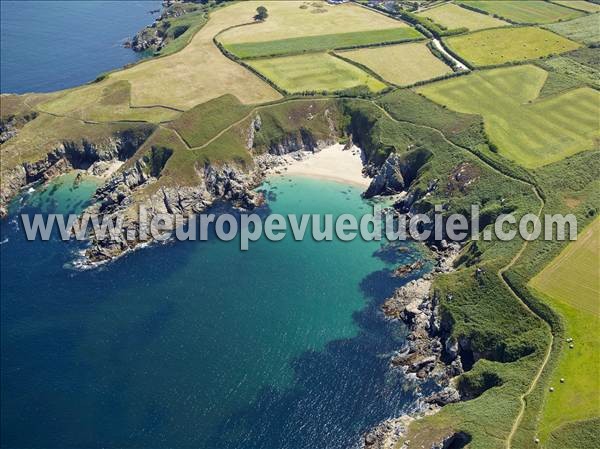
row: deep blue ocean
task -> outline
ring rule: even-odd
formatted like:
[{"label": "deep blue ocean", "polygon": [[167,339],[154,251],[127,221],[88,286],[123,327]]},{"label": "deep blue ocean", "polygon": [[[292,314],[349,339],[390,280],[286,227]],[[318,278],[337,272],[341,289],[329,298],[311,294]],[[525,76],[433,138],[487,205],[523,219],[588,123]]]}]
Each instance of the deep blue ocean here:
[{"label": "deep blue ocean", "polygon": [[[377,242],[316,242],[309,239],[297,243],[291,237],[277,243],[261,240],[251,245],[248,252],[241,252],[237,241],[173,242],[144,248],[98,269],[79,272],[68,267],[81,247],[78,243],[26,241],[17,216],[22,213],[81,212],[97,187],[91,178],[76,186],[70,173],[16,200],[9,219],[0,222],[0,444],[2,448],[76,448],[337,449],[354,447],[363,432],[383,419],[405,412],[414,403],[414,392],[398,372],[389,370],[387,356],[403,343],[403,327],[385,322],[379,311],[382,301],[407,279],[392,277],[394,267],[423,257],[417,247],[386,247]],[[60,21],[65,39],[52,69],[45,77],[45,53],[54,51],[55,42],[24,44],[34,63],[25,77],[11,71],[10,90],[17,91],[71,86],[121,64],[121,49],[113,45],[148,21],[152,3],[121,2],[106,9],[97,5],[85,34],[94,29],[106,44],[102,58],[105,68],[89,71],[74,29],[80,29],[81,2],[63,2],[59,8],[42,1],[46,20],[37,20],[35,34],[54,34]],[[372,209],[360,196],[360,189],[335,182],[289,177],[269,180],[262,187],[269,201],[259,213],[350,213],[360,216]],[[3,2],[2,35],[8,16]],[[30,25],[22,24],[20,33],[27,36]],[[2,42],[3,84],[5,54]]]},{"label": "deep blue ocean", "polygon": [[106,1],[102,0],[64,1],[0,0],[1,27],[0,32],[0,93],[48,92],[68,88],[93,80],[103,72],[118,68],[140,59],[141,55],[121,46],[124,40],[133,36],[138,30],[152,22],[154,17],[148,12],[160,8],[161,2],[156,0],[134,0]]}]

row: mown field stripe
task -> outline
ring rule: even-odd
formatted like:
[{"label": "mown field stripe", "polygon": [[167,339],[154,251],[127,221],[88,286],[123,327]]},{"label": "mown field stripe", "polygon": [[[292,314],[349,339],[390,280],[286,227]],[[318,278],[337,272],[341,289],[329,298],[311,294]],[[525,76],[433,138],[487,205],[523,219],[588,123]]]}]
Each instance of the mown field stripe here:
[{"label": "mown field stripe", "polygon": [[344,49],[377,45],[397,43],[422,39],[426,37],[413,28],[405,27],[379,30],[330,34],[292,38],[272,41],[224,44],[225,49],[241,59],[260,58],[275,56],[291,55],[312,52],[320,52],[329,50]]}]

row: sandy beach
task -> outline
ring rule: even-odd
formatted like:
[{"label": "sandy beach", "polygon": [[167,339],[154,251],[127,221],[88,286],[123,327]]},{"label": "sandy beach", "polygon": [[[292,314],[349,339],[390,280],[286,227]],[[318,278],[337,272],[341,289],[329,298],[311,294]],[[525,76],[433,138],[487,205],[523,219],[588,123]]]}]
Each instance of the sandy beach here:
[{"label": "sandy beach", "polygon": [[366,188],[369,186],[371,179],[362,175],[362,171],[363,165],[361,159],[361,151],[358,147],[353,146],[345,151],[343,144],[336,144],[325,148],[315,154],[307,153],[304,159],[298,160],[288,157],[288,164],[284,167],[278,167],[278,171],[282,175],[291,175],[304,176],[322,179],[327,179]]}]

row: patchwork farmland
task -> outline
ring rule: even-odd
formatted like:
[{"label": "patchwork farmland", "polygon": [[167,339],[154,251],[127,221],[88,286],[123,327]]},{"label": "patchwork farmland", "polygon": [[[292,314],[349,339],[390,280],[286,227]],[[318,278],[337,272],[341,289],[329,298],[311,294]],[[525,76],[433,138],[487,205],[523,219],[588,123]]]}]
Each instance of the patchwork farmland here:
[{"label": "patchwork farmland", "polygon": [[425,43],[409,43],[403,44],[353,50],[339,53],[342,56],[365,66],[389,82],[401,86],[409,85],[422,81],[442,76],[453,72],[449,66],[433,55]]},{"label": "patchwork farmland", "polygon": [[303,55],[289,56],[266,59],[259,59],[248,61],[251,66],[282,89],[290,93],[315,92],[332,92],[345,90],[365,85],[371,92],[377,92],[384,89],[386,85],[373,76],[357,67],[331,55],[324,53],[312,53]]},{"label": "patchwork farmland", "polygon": [[419,88],[418,91],[432,100],[459,112],[478,114],[484,117],[485,130],[502,155],[528,168],[538,167],[558,160],[581,151],[592,149],[600,134],[597,124],[597,115],[593,114],[600,99],[600,92],[590,88],[581,88],[546,99],[535,101],[547,77],[547,71],[529,64],[515,67],[496,69],[474,73],[460,78],[442,81]]},{"label": "patchwork farmland", "polygon": [[497,17],[517,23],[528,24],[539,24],[556,22],[560,20],[566,20],[577,17],[583,14],[582,12],[556,4],[541,0],[460,0],[459,3],[482,11]]},{"label": "patchwork farmland", "polygon": [[424,11],[418,14],[419,16],[426,17],[432,20],[436,23],[448,29],[454,29],[464,27],[471,31],[476,31],[482,29],[500,27],[509,25],[507,22],[489,15],[473,11],[469,9],[461,7],[456,4],[450,3],[446,3]]},{"label": "patchwork farmland", "polygon": [[574,50],[582,45],[545,30],[534,27],[519,27],[517,28],[503,28],[479,31],[474,33],[446,38],[446,45],[454,52],[475,66],[503,65],[507,63],[530,60]]},{"label": "patchwork farmland", "polygon": [[587,44],[593,44],[600,43],[600,13],[598,13],[575,19],[570,21],[552,24],[546,26],[549,30],[553,31],[570,39]]}]

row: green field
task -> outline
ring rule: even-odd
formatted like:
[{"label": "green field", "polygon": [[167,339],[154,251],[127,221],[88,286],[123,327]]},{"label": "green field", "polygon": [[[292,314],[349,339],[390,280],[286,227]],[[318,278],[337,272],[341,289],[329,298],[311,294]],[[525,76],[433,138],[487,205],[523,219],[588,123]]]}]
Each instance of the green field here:
[{"label": "green field", "polygon": [[509,24],[501,20],[485,14],[475,12],[451,3],[446,3],[439,6],[423,11],[417,15],[429,18],[438,24],[449,29],[465,27],[472,31],[488,28],[499,27]]},{"label": "green field", "polygon": [[569,19],[580,16],[581,12],[555,4],[541,0],[462,0],[458,3],[464,4],[488,13],[517,23],[532,24],[550,23]]},{"label": "green field", "polygon": [[[530,281],[530,285],[537,291],[541,293],[564,318],[566,338],[574,338],[573,349],[569,348],[569,343],[565,343],[556,368],[553,373],[550,382],[555,391],[546,395],[540,426],[540,437],[544,440],[550,437],[551,433],[566,423],[597,417],[600,413],[600,219],[596,219],[594,223],[582,231],[577,241],[572,243],[540,273]],[[564,383],[559,382],[561,378],[565,379]]]},{"label": "green field", "polygon": [[455,36],[444,40],[450,49],[471,63],[476,66],[483,66],[496,65],[519,61],[529,60],[570,51],[580,47],[578,43],[571,41],[548,31],[533,27],[521,27],[517,28],[506,28],[485,30],[465,35]]},{"label": "green field", "polygon": [[582,231],[576,242],[572,243],[539,274],[531,281],[531,285],[545,294],[576,309],[591,315],[595,315],[600,318],[600,218],[586,229]]},{"label": "green field", "polygon": [[340,53],[340,55],[364,65],[387,81],[397,85],[410,85],[417,82],[438,77],[452,72],[451,68],[432,54],[425,43],[410,43],[406,44],[396,45],[354,50]]},{"label": "green field", "polygon": [[502,155],[528,168],[538,167],[579,152],[591,149],[595,146],[599,135],[597,115],[600,92],[590,88],[580,88],[566,93],[535,101],[548,75],[543,69],[528,64],[514,67],[497,69],[479,72],[458,78],[439,82],[419,88],[418,92],[438,103],[460,112],[476,114],[483,116],[487,133]]},{"label": "green field", "polygon": [[[246,116],[252,108],[242,104],[233,95],[226,95],[197,106],[184,113],[169,126],[176,130],[190,147],[199,147],[203,145],[229,125],[236,122]],[[201,122],[202,126],[198,126]]]},{"label": "green field", "polygon": [[591,44],[600,42],[600,14],[593,14],[566,22],[548,25],[547,28],[570,39],[582,42],[586,44]]},{"label": "green field", "polygon": [[[252,10],[248,13],[244,22],[250,24],[229,29],[219,36],[219,40],[225,45],[244,43],[275,41],[293,38],[336,34],[340,33],[357,32],[403,28],[409,28],[405,23],[350,3],[333,6],[323,1],[272,1],[265,4],[268,10],[269,16],[264,22],[254,23]],[[260,3],[254,3],[256,8]]]},{"label": "green field", "polygon": [[600,12],[600,5],[589,1],[583,0],[550,0],[554,3],[583,11],[588,12]]},{"label": "green field", "polygon": [[325,53],[312,54],[264,59],[249,61],[250,65],[281,88],[290,93],[315,92],[335,92],[361,86],[365,86],[372,92],[380,91],[386,87],[384,83],[355,66]]},{"label": "green field", "polygon": [[381,43],[402,42],[425,37],[413,28],[404,27],[388,29],[331,34],[327,34],[316,36],[299,37],[265,42],[253,42],[224,45],[226,49],[240,58],[258,57],[330,50],[335,49],[371,45]]}]

